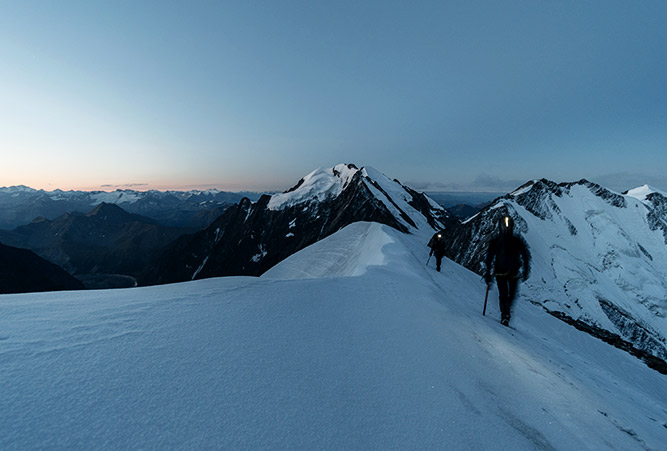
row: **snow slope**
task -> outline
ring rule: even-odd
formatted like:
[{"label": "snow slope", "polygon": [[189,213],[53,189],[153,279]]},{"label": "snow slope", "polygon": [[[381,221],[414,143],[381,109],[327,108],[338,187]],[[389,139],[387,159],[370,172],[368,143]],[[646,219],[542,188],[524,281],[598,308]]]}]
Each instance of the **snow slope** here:
[{"label": "snow slope", "polygon": [[[358,222],[347,226],[346,233],[337,233],[322,240],[322,244],[315,244],[304,249],[300,252],[289,257],[263,274],[262,278],[295,279],[342,276],[356,276],[363,275],[367,270],[369,266],[384,264],[385,258],[382,252],[377,252],[385,245],[393,242],[389,234],[381,233],[382,224]],[[350,249],[355,250],[351,256]]]},{"label": "snow slope", "polygon": [[142,449],[448,449],[453,450],[520,449],[663,449],[667,439],[667,379],[638,360],[564,324],[523,299],[518,299],[511,330],[497,323],[496,293],[491,293],[487,317],[481,316],[484,287],[478,276],[447,260],[440,273],[424,265],[428,255],[423,234],[404,235],[382,224],[356,223],[287,259],[261,278],[233,277],[126,290],[0,296],[0,449]]}]

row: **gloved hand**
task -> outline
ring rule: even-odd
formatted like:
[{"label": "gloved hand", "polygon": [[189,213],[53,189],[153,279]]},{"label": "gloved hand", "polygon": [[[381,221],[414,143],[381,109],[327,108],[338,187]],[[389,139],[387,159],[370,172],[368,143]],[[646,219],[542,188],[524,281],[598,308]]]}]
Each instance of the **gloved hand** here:
[{"label": "gloved hand", "polygon": [[490,273],[485,273],[483,277],[487,285],[491,285],[493,281],[493,278]]}]

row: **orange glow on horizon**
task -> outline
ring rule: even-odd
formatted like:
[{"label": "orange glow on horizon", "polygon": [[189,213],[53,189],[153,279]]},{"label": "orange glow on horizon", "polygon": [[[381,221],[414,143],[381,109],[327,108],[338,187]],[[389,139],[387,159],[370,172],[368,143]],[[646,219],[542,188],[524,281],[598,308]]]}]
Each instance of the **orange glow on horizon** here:
[{"label": "orange glow on horizon", "polygon": [[282,184],[233,182],[221,183],[162,183],[158,182],[152,183],[101,184],[85,183],[59,183],[55,182],[39,183],[27,181],[21,182],[7,181],[10,183],[4,182],[0,182],[0,187],[25,186],[37,190],[43,190],[48,192],[57,190],[66,191],[97,191],[112,192],[117,190],[150,191],[154,190],[159,191],[203,191],[213,189],[230,192],[239,192],[243,191],[258,192],[273,192],[282,191],[286,189]]}]

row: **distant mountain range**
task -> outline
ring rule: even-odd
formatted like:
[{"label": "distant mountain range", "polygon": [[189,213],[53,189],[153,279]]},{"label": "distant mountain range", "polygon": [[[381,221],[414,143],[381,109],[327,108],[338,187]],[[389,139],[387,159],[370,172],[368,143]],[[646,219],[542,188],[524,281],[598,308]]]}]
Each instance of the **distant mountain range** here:
[{"label": "distant mountain range", "polygon": [[80,212],[85,213],[101,203],[114,204],[129,212],[149,217],[165,225],[175,227],[204,228],[228,206],[236,203],[245,197],[255,201],[261,194],[248,192],[234,193],[216,190],[196,191],[149,191],[117,190],[112,192],[96,191],[51,191],[37,190],[24,186],[0,187],[0,229],[10,230],[33,221],[37,216],[52,220],[65,213]]}]

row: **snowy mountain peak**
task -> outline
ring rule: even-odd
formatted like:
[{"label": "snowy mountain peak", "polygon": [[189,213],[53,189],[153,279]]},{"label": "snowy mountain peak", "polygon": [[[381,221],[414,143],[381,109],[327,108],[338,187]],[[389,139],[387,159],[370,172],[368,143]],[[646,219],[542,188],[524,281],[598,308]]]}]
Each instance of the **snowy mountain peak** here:
[{"label": "snowy mountain peak", "polygon": [[370,198],[397,223],[396,227],[402,231],[415,230],[425,230],[430,232],[444,228],[452,218],[446,210],[422,193],[417,192],[403,185],[397,180],[392,180],[381,172],[371,167],[359,168],[352,164],[339,164],[331,168],[321,168],[312,172],[300,180],[297,185],[284,193],[273,195],[268,203],[269,210],[275,211],[302,205],[306,208],[308,204],[334,200],[351,190],[355,192],[353,196]]},{"label": "snowy mountain peak", "polygon": [[647,199],[650,194],[657,193],[664,197],[667,197],[667,193],[661,191],[652,187],[646,184],[639,187],[626,191],[624,194],[628,196],[633,197],[643,202],[647,200]]},{"label": "snowy mountain peak", "polygon": [[314,201],[322,201],[328,198],[337,197],[348,185],[354,176],[359,170],[354,164],[339,164],[331,168],[319,168],[310,173],[303,178],[293,187],[286,192],[273,195],[267,207],[272,210],[276,210],[291,206]]}]

